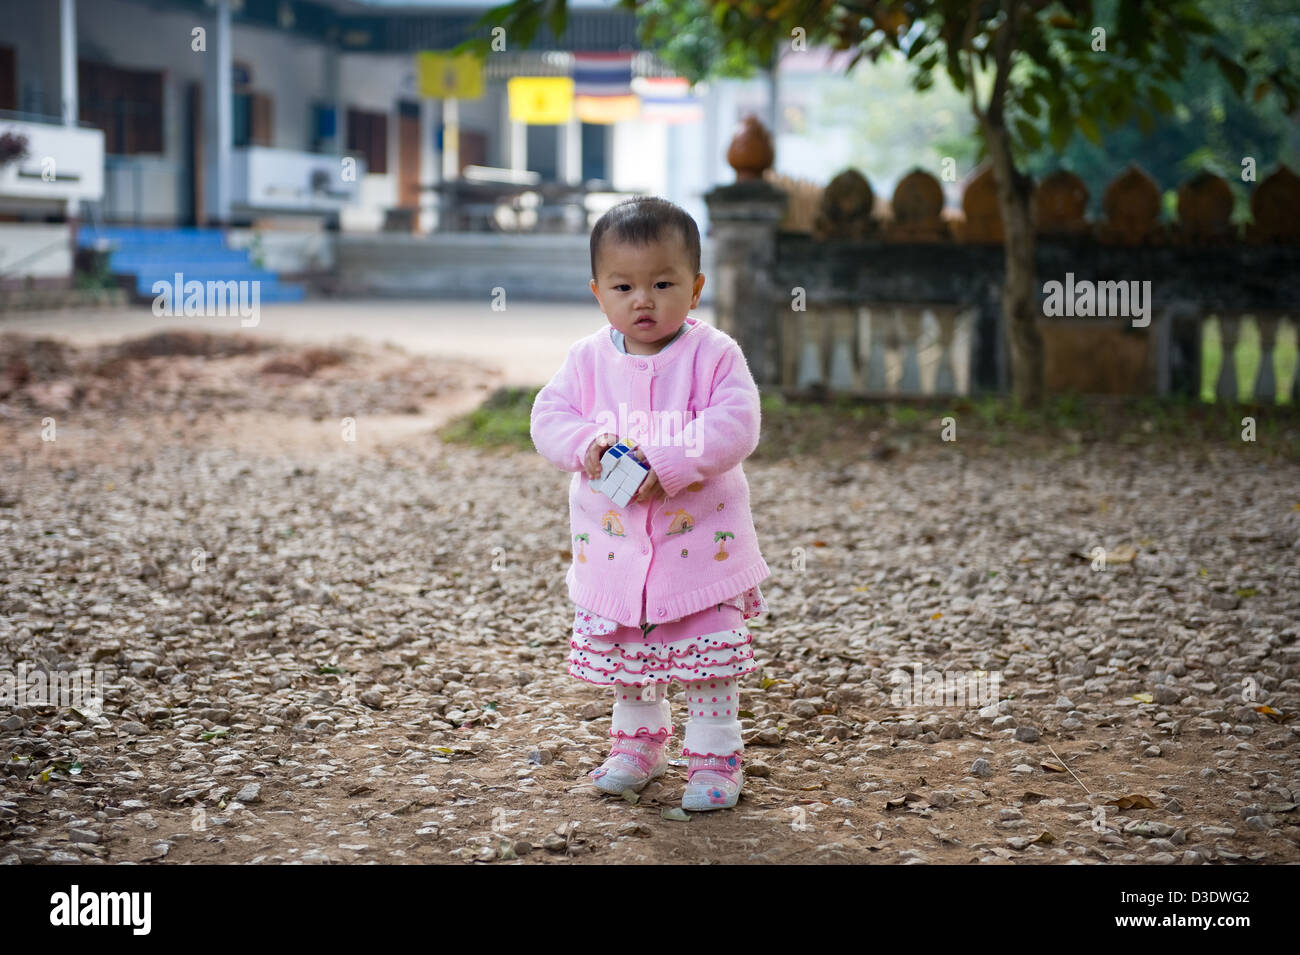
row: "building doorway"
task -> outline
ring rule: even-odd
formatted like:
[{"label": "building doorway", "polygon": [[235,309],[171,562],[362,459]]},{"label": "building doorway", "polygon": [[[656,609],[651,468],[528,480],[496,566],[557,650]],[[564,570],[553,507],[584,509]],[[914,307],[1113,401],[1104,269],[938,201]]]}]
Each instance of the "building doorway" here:
[{"label": "building doorway", "polygon": [[543,181],[558,181],[558,137],[561,127],[557,125],[540,125],[528,124],[527,129],[527,168],[538,173]]}]

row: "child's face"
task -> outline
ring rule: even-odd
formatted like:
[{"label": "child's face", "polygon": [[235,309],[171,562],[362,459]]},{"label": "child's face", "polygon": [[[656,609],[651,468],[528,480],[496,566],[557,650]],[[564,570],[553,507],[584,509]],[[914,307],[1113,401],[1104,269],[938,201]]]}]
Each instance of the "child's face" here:
[{"label": "child's face", "polygon": [[690,310],[698,306],[700,292],[706,279],[703,273],[691,274],[682,238],[678,235],[644,246],[631,246],[606,237],[598,254],[598,281],[591,281],[590,286],[610,324],[624,334],[627,351],[632,354],[656,354],[681,327]]}]

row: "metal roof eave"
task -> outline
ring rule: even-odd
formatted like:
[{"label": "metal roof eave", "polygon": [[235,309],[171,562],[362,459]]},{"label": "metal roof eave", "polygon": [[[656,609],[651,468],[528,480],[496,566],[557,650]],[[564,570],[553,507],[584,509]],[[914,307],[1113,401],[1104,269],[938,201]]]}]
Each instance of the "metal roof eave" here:
[{"label": "metal roof eave", "polygon": [[[327,3],[310,0],[243,0],[242,10],[232,13],[232,23],[281,30],[296,36],[337,45],[346,52],[395,53],[450,49],[472,36],[489,37],[488,28],[472,29],[483,13],[497,4],[467,5],[465,10],[412,13],[408,8],[387,13],[372,7],[369,14],[348,14]],[[628,11],[570,8],[564,37],[557,38],[544,23],[528,50],[533,51],[636,52],[642,49],[638,38],[636,15]],[[136,0],[139,4],[155,9],[179,10],[207,18],[214,12],[206,0]],[[282,10],[286,8],[292,13],[292,26],[286,28],[281,21]]]}]

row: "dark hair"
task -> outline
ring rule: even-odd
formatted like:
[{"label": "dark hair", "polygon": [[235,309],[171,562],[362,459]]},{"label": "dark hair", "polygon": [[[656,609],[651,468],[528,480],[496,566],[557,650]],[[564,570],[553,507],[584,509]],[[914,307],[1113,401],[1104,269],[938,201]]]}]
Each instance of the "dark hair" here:
[{"label": "dark hair", "polygon": [[688,261],[692,264],[692,277],[700,272],[701,245],[698,227],[690,215],[672,202],[657,197],[639,196],[625,200],[610,208],[594,225],[590,239],[590,250],[592,279],[597,281],[597,257],[606,232],[618,241],[641,246],[663,239],[665,234],[680,233],[683,238]]}]

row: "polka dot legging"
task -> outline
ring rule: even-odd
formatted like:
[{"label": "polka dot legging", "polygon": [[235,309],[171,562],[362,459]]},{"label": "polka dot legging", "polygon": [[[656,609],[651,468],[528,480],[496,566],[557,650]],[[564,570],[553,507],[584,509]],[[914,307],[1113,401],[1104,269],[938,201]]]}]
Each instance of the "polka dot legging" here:
[{"label": "polka dot legging", "polygon": [[649,684],[641,687],[615,684],[614,691],[613,721],[610,732],[611,736],[628,737],[663,742],[671,735],[672,727],[671,714],[667,697],[668,684]]},{"label": "polka dot legging", "polygon": [[740,734],[738,680],[734,677],[711,677],[706,680],[685,683],[689,720],[686,725],[683,754],[698,756],[727,756],[741,753],[743,749]]},{"label": "polka dot legging", "polygon": [[718,718],[735,719],[739,708],[738,681],[734,678],[718,678],[686,684],[686,691],[689,716],[693,718]]}]

